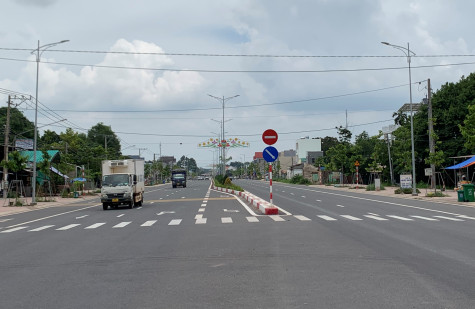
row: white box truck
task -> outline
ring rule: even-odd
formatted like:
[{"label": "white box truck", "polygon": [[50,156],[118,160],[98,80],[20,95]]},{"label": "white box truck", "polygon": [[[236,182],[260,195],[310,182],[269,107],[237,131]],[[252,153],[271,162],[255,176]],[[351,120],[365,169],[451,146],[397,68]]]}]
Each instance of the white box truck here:
[{"label": "white box truck", "polygon": [[101,200],[104,210],[109,209],[107,207],[116,208],[120,205],[126,205],[132,209],[134,205],[141,206],[143,202],[144,188],[144,159],[125,159],[123,160],[106,160],[102,161],[102,175]]}]

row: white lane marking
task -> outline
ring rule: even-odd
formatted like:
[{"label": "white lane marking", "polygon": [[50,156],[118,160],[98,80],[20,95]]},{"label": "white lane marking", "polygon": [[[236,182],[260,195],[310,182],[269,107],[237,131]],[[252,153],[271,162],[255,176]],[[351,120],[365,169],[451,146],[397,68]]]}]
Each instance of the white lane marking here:
[{"label": "white lane marking", "polygon": [[132,222],[122,222],[118,224],[114,226],[112,227],[114,228],[122,228],[130,224]]},{"label": "white lane marking", "polygon": [[118,215],[117,218],[124,216],[124,214],[120,214],[122,215]]},{"label": "white lane marking", "polygon": [[379,214],[371,213],[368,212],[369,215],[378,216],[379,216]]},{"label": "white lane marking", "polygon": [[394,215],[387,215],[387,217],[389,217],[404,221],[413,221],[413,219],[402,217]]},{"label": "white lane marking", "polygon": [[323,215],[320,215],[316,216],[327,221],[336,221],[338,220],[334,218],[329,216]]},{"label": "white lane marking", "polygon": [[146,227],[151,226],[157,222],[157,220],[151,220],[147,221],[140,226],[142,226]]},{"label": "white lane marking", "polygon": [[383,218],[373,215],[364,215],[365,217],[380,221],[387,221],[388,219]]},{"label": "white lane marking", "polygon": [[0,223],[6,222],[10,220],[13,220],[13,218],[10,218],[6,219],[2,219],[1,218]]},{"label": "white lane marking", "polygon": [[21,227],[10,228],[12,229],[5,230],[1,232],[0,233],[8,233],[23,229],[28,228],[28,226],[19,226]]},{"label": "white lane marking", "polygon": [[290,193],[290,195],[296,195],[294,193]]},{"label": "white lane marking", "polygon": [[340,216],[350,220],[357,221],[364,220],[360,218],[359,218],[349,215],[342,215]]},{"label": "white lane marking", "polygon": [[205,203],[201,204],[201,207],[206,207],[207,205],[208,204]]},{"label": "white lane marking", "polygon": [[87,227],[84,228],[86,229],[94,229],[106,224],[107,223],[97,223],[93,224]]},{"label": "white lane marking", "polygon": [[438,221],[440,220],[432,218],[420,216],[411,215],[411,217],[412,217],[424,220],[431,221]]},{"label": "white lane marking", "polygon": [[[417,209],[434,212],[452,215],[457,216],[461,215],[459,214],[444,211],[409,205],[397,203],[366,198],[355,196],[348,195],[337,193],[316,190],[304,188],[295,187],[291,187],[283,185],[279,186],[284,187],[295,189],[306,191],[331,195],[344,197],[354,199],[356,199],[384,204],[392,205],[409,208]],[[457,204],[449,204],[449,205],[461,207],[471,208],[472,206]],[[445,204],[447,203],[443,203],[441,204]]]},{"label": "white lane marking", "polygon": [[222,223],[233,223],[233,221],[231,217],[222,217],[221,220]]},{"label": "white lane marking", "polygon": [[203,202],[208,202],[208,198],[204,198]]},{"label": "white lane marking", "polygon": [[163,200],[163,198],[159,198],[159,200]]},{"label": "white lane marking", "polygon": [[294,217],[301,221],[311,221],[311,219],[302,215],[294,215]]},{"label": "white lane marking", "polygon": [[201,219],[203,216],[203,214],[197,214],[195,217],[195,221],[197,219]]},{"label": "white lane marking", "polygon": [[69,224],[71,225],[67,225],[63,227],[57,229],[55,229],[59,231],[68,230],[80,225],[82,224]]},{"label": "white lane marking", "polygon": [[150,204],[154,204],[154,202],[150,202]]},{"label": "white lane marking", "polygon": [[207,218],[199,218],[201,219],[196,219],[195,225],[196,224],[206,224]]},{"label": "white lane marking", "polygon": [[454,218],[442,216],[434,216],[434,217],[448,220],[455,221],[463,221],[465,220]]},{"label": "white lane marking", "polygon": [[302,198],[306,198],[306,196],[301,196]]},{"label": "white lane marking", "polygon": [[223,209],[224,212],[230,212],[237,213],[240,211],[238,210],[233,210]]},{"label": "white lane marking", "polygon": [[197,211],[200,212],[204,212],[205,210],[205,208],[201,208]]},{"label": "white lane marking", "polygon": [[277,215],[269,215],[270,218],[277,222],[287,221],[285,219]]},{"label": "white lane marking", "polygon": [[181,197],[181,199],[185,199],[187,197]]},{"label": "white lane marking", "polygon": [[345,206],[338,204],[335,206],[344,208]]},{"label": "white lane marking", "polygon": [[171,226],[178,225],[181,223],[182,219],[174,219],[170,221],[168,225],[173,225]]},{"label": "white lane marking", "polygon": [[174,211],[163,211],[159,213],[156,214],[159,216],[165,214],[173,214],[176,212]]},{"label": "white lane marking", "polygon": [[457,216],[457,217],[465,219],[475,220],[475,218],[474,217],[470,217],[465,215],[461,215]]},{"label": "white lane marking", "polygon": [[256,217],[246,217],[247,221],[250,222],[259,222],[258,218]]},{"label": "white lane marking", "polygon": [[81,211],[89,208],[96,207],[101,205],[103,204],[94,204],[96,205],[89,206],[82,208],[69,211],[41,218],[29,221],[6,227],[4,228],[12,228],[18,226],[35,222],[44,220],[50,218],[63,215],[66,214]]},{"label": "white lane marking", "polygon": [[81,219],[86,217],[89,215],[85,215],[81,216],[75,218],[77,219]]},{"label": "white lane marking", "polygon": [[53,225],[48,225],[44,226],[34,229],[27,231],[30,232],[35,232],[47,229],[55,226]]},{"label": "white lane marking", "polygon": [[142,209],[142,206],[139,207],[135,209],[138,209],[136,210]]}]

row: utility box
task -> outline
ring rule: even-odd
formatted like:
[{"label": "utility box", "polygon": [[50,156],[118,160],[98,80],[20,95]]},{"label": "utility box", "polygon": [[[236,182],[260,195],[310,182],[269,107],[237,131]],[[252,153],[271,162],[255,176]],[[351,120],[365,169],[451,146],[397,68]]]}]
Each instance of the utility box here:
[{"label": "utility box", "polygon": [[470,202],[475,202],[474,189],[475,186],[472,184],[464,184],[462,185],[464,194],[465,201]]}]

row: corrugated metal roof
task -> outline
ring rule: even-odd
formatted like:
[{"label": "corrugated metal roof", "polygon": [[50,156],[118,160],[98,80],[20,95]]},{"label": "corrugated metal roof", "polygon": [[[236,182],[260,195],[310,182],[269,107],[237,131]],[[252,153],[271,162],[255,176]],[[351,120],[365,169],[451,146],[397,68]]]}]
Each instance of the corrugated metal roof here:
[{"label": "corrugated metal roof", "polygon": [[[28,162],[33,162],[34,156],[34,151],[20,151],[20,154],[25,157],[27,157]],[[55,157],[55,156],[59,154],[59,150],[47,150],[46,152],[49,154],[50,158],[50,163]],[[36,163],[41,162],[44,160],[43,157],[43,152],[41,151],[37,151],[36,154]]]}]

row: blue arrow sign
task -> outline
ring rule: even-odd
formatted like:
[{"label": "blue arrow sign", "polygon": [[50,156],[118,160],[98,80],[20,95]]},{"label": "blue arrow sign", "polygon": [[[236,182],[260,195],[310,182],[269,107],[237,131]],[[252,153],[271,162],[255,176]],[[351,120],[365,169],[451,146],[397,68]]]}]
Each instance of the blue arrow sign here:
[{"label": "blue arrow sign", "polygon": [[266,161],[270,163],[275,161],[278,157],[278,151],[275,147],[269,146],[265,148],[263,152],[263,157],[265,160]]}]

